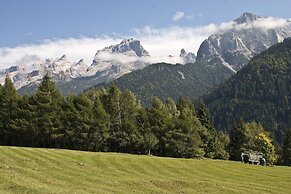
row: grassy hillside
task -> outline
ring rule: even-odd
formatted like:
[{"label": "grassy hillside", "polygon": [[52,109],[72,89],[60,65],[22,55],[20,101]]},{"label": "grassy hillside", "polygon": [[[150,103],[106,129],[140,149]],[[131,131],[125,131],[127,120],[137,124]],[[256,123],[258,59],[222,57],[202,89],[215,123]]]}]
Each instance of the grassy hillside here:
[{"label": "grassy hillside", "polygon": [[151,156],[144,156],[110,153],[97,153],[65,150],[43,149],[9,147],[0,147],[0,193],[134,193],[246,193],[290,193],[291,187],[291,167],[267,167],[244,164],[237,162],[213,160],[208,160],[160,158]]}]

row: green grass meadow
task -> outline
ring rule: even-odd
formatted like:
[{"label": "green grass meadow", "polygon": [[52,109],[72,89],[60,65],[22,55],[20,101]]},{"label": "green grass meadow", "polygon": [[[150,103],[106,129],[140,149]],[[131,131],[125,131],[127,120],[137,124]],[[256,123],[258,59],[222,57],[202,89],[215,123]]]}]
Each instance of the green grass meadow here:
[{"label": "green grass meadow", "polygon": [[0,193],[78,193],[191,193],[291,193],[291,167],[267,166],[267,167],[245,164],[238,162],[204,159],[180,159],[113,153],[100,153],[53,149],[9,147],[0,147]]}]

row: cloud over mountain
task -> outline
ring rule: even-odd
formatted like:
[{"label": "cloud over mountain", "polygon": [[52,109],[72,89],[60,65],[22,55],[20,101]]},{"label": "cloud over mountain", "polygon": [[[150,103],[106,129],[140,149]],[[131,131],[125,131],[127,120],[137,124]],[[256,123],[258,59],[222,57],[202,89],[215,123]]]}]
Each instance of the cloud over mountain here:
[{"label": "cloud over mountain", "polygon": [[62,39],[57,39],[45,40],[38,44],[21,45],[13,48],[0,48],[0,69],[2,69],[12,65],[18,65],[24,61],[32,61],[38,58],[44,59],[47,58],[55,58],[65,54],[70,61],[75,62],[82,58],[83,58],[86,64],[90,65],[97,50],[98,50],[121,41],[125,37],[132,37],[141,41],[144,46],[149,52],[154,62],[158,59],[171,60],[176,58],[169,58],[168,55],[178,56],[182,47],[188,51],[196,53],[202,41],[210,35],[232,29],[237,30],[244,29],[248,29],[253,27],[270,29],[271,28],[283,27],[291,23],[291,21],[285,19],[269,17],[265,18],[262,17],[252,22],[244,23],[237,23],[234,21],[218,24],[211,24],[203,26],[193,27],[172,26],[163,28],[157,28],[149,26],[131,30],[128,34],[120,35],[116,34],[112,35],[92,37],[85,37]]}]

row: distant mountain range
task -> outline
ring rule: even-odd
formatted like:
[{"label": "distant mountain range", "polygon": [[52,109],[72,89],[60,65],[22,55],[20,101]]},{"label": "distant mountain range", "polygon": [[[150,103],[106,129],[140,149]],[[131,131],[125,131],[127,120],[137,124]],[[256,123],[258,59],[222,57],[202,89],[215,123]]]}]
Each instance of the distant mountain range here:
[{"label": "distant mountain range", "polygon": [[54,81],[64,83],[76,78],[93,76],[106,77],[109,79],[114,79],[124,74],[134,70],[142,68],[149,64],[146,60],[141,60],[141,58],[145,58],[149,56],[149,54],[142,46],[138,40],[130,39],[125,39],[119,44],[110,46],[96,52],[92,65],[88,66],[82,59],[76,63],[72,63],[67,59],[65,55],[57,59],[38,60],[32,64],[25,64],[18,66],[14,66],[0,71],[0,82],[3,82],[7,73],[11,77],[17,89],[27,85],[37,84],[47,72],[53,77]]},{"label": "distant mountain range", "polygon": [[[0,80],[3,84],[7,73],[12,78],[17,89],[19,89],[20,93],[31,93],[36,89],[44,74],[49,73],[57,84],[62,93],[66,95],[70,93],[78,93],[101,82],[107,82],[113,80],[133,71],[143,68],[151,64],[152,59],[148,51],[144,49],[139,40],[131,38],[122,40],[119,44],[109,46],[97,51],[92,63],[89,67],[81,60],[77,63],[71,63],[66,59],[65,55],[58,59],[48,59],[44,61],[40,60],[30,66],[26,65],[22,65],[25,67],[13,66],[0,72]],[[180,54],[180,58],[183,63],[193,62],[196,58],[193,53],[187,53],[183,48]],[[168,56],[169,60],[173,56]]]},{"label": "distant mountain range", "polygon": [[[189,84],[185,88],[197,91],[195,88],[205,86],[205,91],[229,77],[241,69],[254,56],[274,44],[282,41],[286,38],[291,36],[291,22],[286,19],[284,25],[279,25],[274,28],[262,25],[267,18],[248,13],[243,13],[240,17],[232,22],[233,26],[217,34],[212,35],[201,44],[196,57],[194,53],[188,53],[182,48],[180,55],[182,64],[186,63],[195,64],[190,67],[181,66],[177,67],[170,66],[169,69],[173,68],[173,75],[180,75],[185,74],[182,84]],[[22,93],[30,93],[34,91],[44,74],[49,73],[53,78],[61,92],[66,95],[70,93],[79,93],[99,83],[112,81],[122,76],[143,68],[149,66],[152,62],[149,52],[144,49],[139,40],[135,40],[131,38],[122,40],[119,44],[109,46],[101,50],[97,51],[90,66],[82,60],[75,63],[69,62],[65,55],[57,59],[38,59],[34,64],[24,64],[17,66],[13,66],[6,69],[0,70],[0,83],[3,83],[7,73],[10,75],[16,87]],[[177,95],[190,93],[183,90],[183,86],[180,85],[175,90],[178,92],[171,92],[170,97],[176,98]],[[171,80],[165,81],[168,85],[162,88],[157,85],[155,90],[168,90],[173,85]],[[162,70],[150,75],[154,80],[153,75],[157,76],[157,79],[167,77]],[[196,98],[204,94],[204,89],[198,92],[189,94],[191,98]],[[201,71],[192,72],[187,77],[185,71],[191,71],[191,67],[195,71],[198,67]],[[144,83],[136,81],[136,83],[146,84],[138,86],[140,88],[148,88],[147,84],[152,82]],[[191,84],[191,80],[198,80],[200,81]],[[153,92],[152,95],[158,95],[158,93]],[[149,68],[144,71],[151,71]],[[197,72],[201,72],[197,76]],[[142,71],[137,72],[142,73]]]},{"label": "distant mountain range", "polygon": [[[212,35],[202,43],[199,49],[195,63],[183,65],[174,66],[170,64],[157,64],[149,66],[141,70],[127,74],[114,81],[119,87],[133,91],[139,97],[141,101],[147,104],[154,95],[164,99],[168,97],[175,99],[182,95],[192,100],[194,100],[204,95],[207,91],[233,75],[248,63],[251,58],[276,43],[283,41],[284,38],[291,36],[291,22],[286,19],[286,24],[277,28],[270,28],[262,26],[265,18],[248,13],[244,13],[237,19],[232,22],[236,24],[236,28],[231,29],[218,34]],[[106,87],[112,83],[100,83],[94,87]]]}]

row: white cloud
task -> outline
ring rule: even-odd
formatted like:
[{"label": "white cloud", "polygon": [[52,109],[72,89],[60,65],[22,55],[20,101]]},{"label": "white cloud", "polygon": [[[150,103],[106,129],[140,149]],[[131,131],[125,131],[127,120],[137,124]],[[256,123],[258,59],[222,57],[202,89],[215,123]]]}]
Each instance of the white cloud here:
[{"label": "white cloud", "polygon": [[98,49],[101,49],[112,44],[115,44],[121,40],[120,38],[112,37],[98,37],[94,38],[84,37],[79,38],[60,39],[52,40],[46,40],[39,44],[34,44],[22,45],[17,47],[11,48],[0,48],[0,66],[1,68],[13,65],[17,65],[21,63],[24,56],[37,56],[42,59],[51,58],[56,58],[60,57],[65,53],[69,60],[76,62],[83,58],[87,64],[91,64],[95,54]]},{"label": "white cloud", "polygon": [[173,21],[178,21],[182,19],[183,17],[184,19],[185,14],[186,13],[182,12],[178,11],[180,12],[176,12],[174,16],[172,18]]},{"label": "white cloud", "polygon": [[176,22],[182,19],[186,19],[190,20],[194,18],[194,15],[192,14],[185,14],[184,12],[178,11],[180,12],[176,12],[172,18],[173,21]]},{"label": "white cloud", "polygon": [[[260,28],[268,28],[266,29],[281,27],[291,23],[291,21],[289,20],[274,18],[269,17],[269,18],[260,19],[251,24],[237,24],[233,22],[229,22],[220,24],[210,24],[205,26],[191,27],[172,26],[163,28],[155,28],[148,26],[133,30],[124,36],[122,35],[123,38],[132,37],[140,40],[145,49],[150,53],[151,57],[147,59],[151,62],[159,62],[161,61],[174,63],[179,62],[179,58],[173,57],[169,59],[168,55],[178,56],[182,47],[187,51],[196,53],[202,41],[212,34],[219,33],[231,29],[235,30],[248,29],[256,26]],[[11,48],[0,48],[0,69],[6,68],[12,65],[18,65],[22,63],[31,63],[38,58],[44,59],[49,58],[59,58],[65,53],[69,61],[76,62],[83,58],[87,65],[91,64],[97,50],[103,49],[105,47],[114,44],[118,44],[121,40],[121,35],[115,34],[116,35],[97,37],[85,37],[62,39],[46,40],[39,44],[34,44],[22,45]],[[124,59],[121,60],[137,60],[135,59]]]},{"label": "white cloud", "polygon": [[127,56],[123,54],[110,53],[106,52],[99,52],[97,56],[96,55],[96,59],[98,59],[102,61],[112,61],[112,60],[117,62],[126,63],[142,62],[145,63],[157,63],[162,62],[174,64],[179,63],[183,63],[183,59],[177,56],[147,56],[143,57],[131,56]]}]

